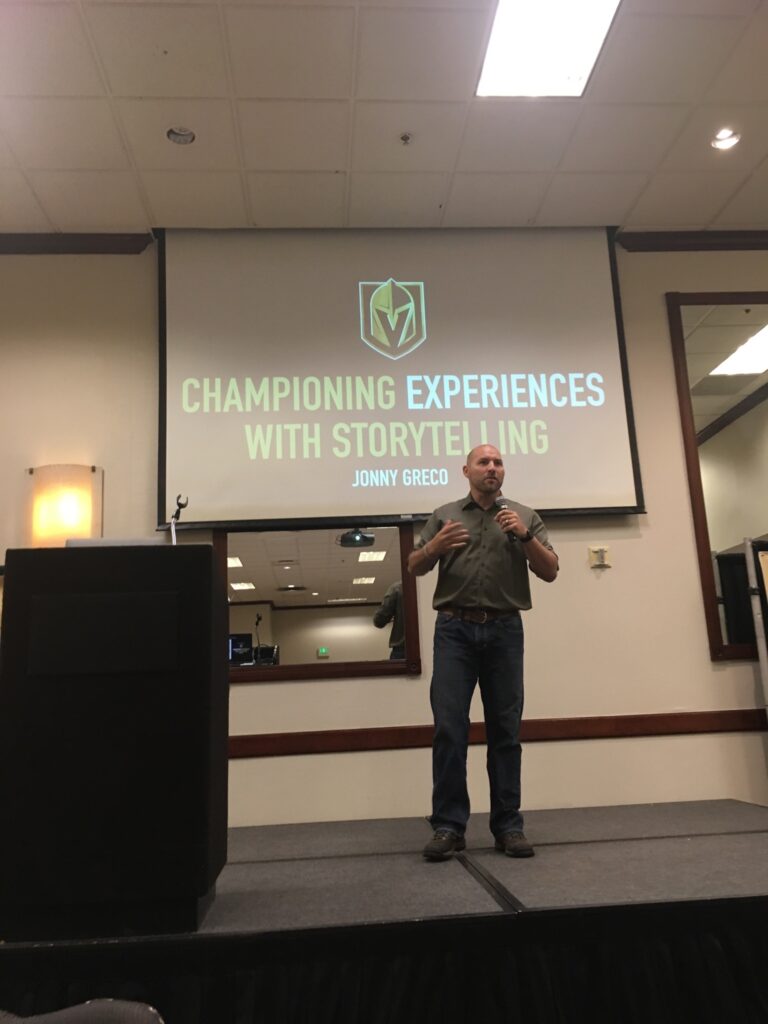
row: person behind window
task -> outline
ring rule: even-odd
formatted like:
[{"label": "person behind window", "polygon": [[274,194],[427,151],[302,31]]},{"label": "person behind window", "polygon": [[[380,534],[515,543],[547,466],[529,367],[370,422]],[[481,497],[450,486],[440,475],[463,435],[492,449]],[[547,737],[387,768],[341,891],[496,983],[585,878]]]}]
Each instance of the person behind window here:
[{"label": "person behind window", "polygon": [[381,604],[374,614],[373,623],[378,628],[383,628],[392,621],[392,627],[389,638],[390,660],[405,659],[405,630],[403,606],[402,585],[401,581],[397,581],[389,587]]}]

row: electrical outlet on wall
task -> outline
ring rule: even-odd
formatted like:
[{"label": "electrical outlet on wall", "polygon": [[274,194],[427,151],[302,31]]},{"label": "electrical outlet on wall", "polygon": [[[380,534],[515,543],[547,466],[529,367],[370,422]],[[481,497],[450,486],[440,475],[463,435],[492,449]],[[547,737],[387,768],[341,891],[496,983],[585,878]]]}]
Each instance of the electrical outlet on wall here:
[{"label": "electrical outlet on wall", "polygon": [[595,569],[601,569],[613,567],[609,557],[609,548],[605,546],[596,546],[588,546],[589,560],[589,567]]}]

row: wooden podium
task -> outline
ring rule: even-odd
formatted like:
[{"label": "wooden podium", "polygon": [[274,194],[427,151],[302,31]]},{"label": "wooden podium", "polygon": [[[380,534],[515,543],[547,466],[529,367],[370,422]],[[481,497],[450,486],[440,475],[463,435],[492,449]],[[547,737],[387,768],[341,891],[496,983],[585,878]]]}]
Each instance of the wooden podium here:
[{"label": "wooden podium", "polygon": [[226,859],[228,691],[226,586],[209,545],[160,545],[21,550],[7,552],[0,652],[0,939],[35,939],[195,931]]}]

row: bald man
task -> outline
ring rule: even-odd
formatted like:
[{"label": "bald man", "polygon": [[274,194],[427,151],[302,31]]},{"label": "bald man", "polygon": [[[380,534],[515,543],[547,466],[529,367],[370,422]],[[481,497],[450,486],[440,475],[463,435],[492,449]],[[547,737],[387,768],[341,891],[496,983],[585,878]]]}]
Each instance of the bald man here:
[{"label": "bald man", "polygon": [[542,581],[555,581],[559,563],[542,520],[534,510],[501,495],[505,469],[498,449],[483,444],[469,452],[463,472],[469,483],[469,495],[435,510],[425,526],[407,565],[411,574],[421,576],[440,566],[432,605],[437,611],[430,697],[434,720],[432,826],[435,833],[422,852],[427,860],[443,861],[465,848],[464,834],[470,811],[466,774],[470,705],[475,686],[479,684],[484,709],[491,805],[490,824],[497,850],[511,857],[531,857],[535,851],[523,832],[520,779],[521,753],[519,733],[523,707],[523,628],[520,612],[531,608],[529,569]]}]

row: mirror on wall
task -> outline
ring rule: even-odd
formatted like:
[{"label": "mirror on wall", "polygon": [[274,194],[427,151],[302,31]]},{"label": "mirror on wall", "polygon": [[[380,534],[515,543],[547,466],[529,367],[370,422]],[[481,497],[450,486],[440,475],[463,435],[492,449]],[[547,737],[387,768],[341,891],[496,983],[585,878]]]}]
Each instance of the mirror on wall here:
[{"label": "mirror on wall", "polygon": [[757,659],[744,556],[744,537],[756,539],[768,534],[768,321],[768,293],[668,293],[667,304],[696,541],[710,653],[713,660]]},{"label": "mirror on wall", "polygon": [[230,664],[232,682],[254,682],[331,677],[402,674],[420,672],[415,582],[403,569],[413,542],[412,525],[228,533],[227,540]]}]

